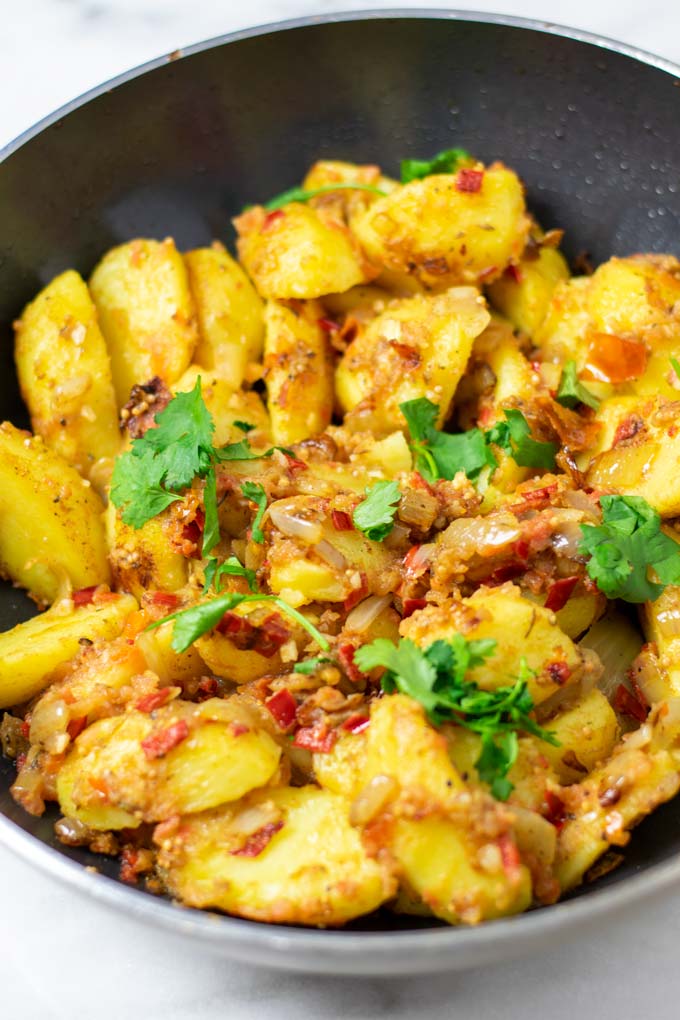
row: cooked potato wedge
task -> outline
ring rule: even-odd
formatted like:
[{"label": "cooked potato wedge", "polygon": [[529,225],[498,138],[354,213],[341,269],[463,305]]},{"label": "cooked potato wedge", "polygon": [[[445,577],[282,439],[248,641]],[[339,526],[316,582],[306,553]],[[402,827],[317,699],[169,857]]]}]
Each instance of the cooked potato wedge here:
[{"label": "cooked potato wedge", "polygon": [[97,309],[100,327],[108,348],[116,394],[119,406],[128,402],[132,385],[145,383],[156,375],[169,385],[175,381],[189,365],[197,341],[194,308],[185,265],[172,239],[161,241],[138,239],[110,250],[98,264],[90,279],[90,290]]},{"label": "cooked potato wedge", "polygon": [[24,702],[33,697],[49,683],[52,671],[76,656],[80,650],[82,638],[92,641],[98,638],[114,638],[120,633],[128,616],[138,607],[136,601],[129,595],[110,596],[101,602],[77,608],[70,608],[68,603],[62,603],[0,635],[0,709]]},{"label": "cooked potato wedge", "polygon": [[0,573],[26,589],[41,604],[53,602],[65,581],[77,589],[110,581],[102,519],[103,505],[87,481],[57,453],[47,448],[42,440],[5,422],[0,425]]},{"label": "cooked potato wedge", "polygon": [[50,446],[87,478],[96,460],[115,456],[121,446],[109,355],[98,325],[96,311],[86,286],[79,274],[71,270],[55,278],[25,309],[16,326],[15,358],[21,392],[30,414],[33,429]]},{"label": "cooked potato wedge", "polygon": [[140,600],[146,590],[175,592],[187,583],[188,573],[187,559],[174,548],[170,541],[168,532],[169,516],[167,511],[151,519],[138,529],[124,523],[120,511],[110,502],[105,513],[106,532],[112,574],[117,588],[131,593]]},{"label": "cooked potato wedge", "polygon": [[542,246],[534,258],[522,258],[512,271],[507,271],[490,286],[488,292],[492,304],[509,319],[514,327],[533,337],[545,319],[553,292],[558,283],[569,279],[569,269],[564,256],[556,249]]}]

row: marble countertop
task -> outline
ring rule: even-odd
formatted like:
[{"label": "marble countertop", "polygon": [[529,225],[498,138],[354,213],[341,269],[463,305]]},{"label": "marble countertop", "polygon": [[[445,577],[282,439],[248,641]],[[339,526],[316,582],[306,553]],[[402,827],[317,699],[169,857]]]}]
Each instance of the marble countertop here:
[{"label": "marble countertop", "polygon": [[[359,981],[279,974],[221,960],[74,895],[0,848],[0,1014],[27,1020],[64,1020],[76,1010],[98,1020],[138,1015],[146,1020],[245,1020],[251,1018],[290,1020],[312,1015],[315,1020],[464,1017],[476,1020],[593,1017],[622,1020],[652,1011],[656,1020],[676,1020],[680,995],[680,890],[581,936],[546,955],[451,977]],[[572,0],[568,5],[549,0],[437,3],[336,0],[253,0],[242,6],[227,0],[0,0],[3,23],[0,71],[0,146],[68,99],[135,64],[199,40],[250,25],[329,10],[392,7],[469,7],[565,23],[626,41],[680,62],[680,7],[675,0]]]}]

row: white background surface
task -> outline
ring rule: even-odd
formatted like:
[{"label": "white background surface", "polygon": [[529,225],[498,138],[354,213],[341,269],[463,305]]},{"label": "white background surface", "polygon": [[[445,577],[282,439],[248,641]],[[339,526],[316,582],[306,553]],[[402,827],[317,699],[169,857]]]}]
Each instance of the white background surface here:
[{"label": "white background surface", "polygon": [[[636,1016],[675,1020],[680,1016],[680,891],[599,929],[544,956],[449,977],[361,981],[290,976],[223,961],[99,908],[63,889],[0,849],[0,1017],[15,1020],[59,1020],[76,1015],[92,1020],[218,1020],[271,1020],[336,1020],[378,1020],[422,1017],[474,1020],[572,1020],[627,1020]],[[432,6],[493,10],[572,25],[621,39],[680,62],[680,4],[675,0],[571,0],[568,5],[549,0],[527,0],[466,3],[332,0],[35,0],[0,0],[0,145],[68,99],[135,64],[190,43],[235,29],[297,15],[363,7]]]}]

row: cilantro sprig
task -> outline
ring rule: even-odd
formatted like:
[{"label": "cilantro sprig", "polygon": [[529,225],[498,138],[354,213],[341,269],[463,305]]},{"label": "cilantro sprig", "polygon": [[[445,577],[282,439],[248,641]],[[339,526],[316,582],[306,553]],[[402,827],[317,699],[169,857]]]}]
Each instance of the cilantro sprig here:
[{"label": "cilantro sprig", "polygon": [[583,403],[595,410],[599,409],[600,403],[597,397],[588,390],[578,379],[577,367],[575,360],[569,360],[564,364],[556,395],[557,402],[572,409]]},{"label": "cilantro sprig", "polygon": [[216,592],[220,592],[222,579],[225,575],[243,577],[246,581],[251,592],[257,592],[256,571],[242,565],[234,555],[225,560],[221,565],[216,557],[209,557],[204,570],[204,583],[203,594],[207,594],[212,586]]},{"label": "cilantro sprig", "polygon": [[320,656],[296,663],[293,668],[293,672],[299,674],[308,675],[313,673],[323,665],[328,663],[332,663],[333,660],[328,657]]},{"label": "cilantro sprig", "polygon": [[466,678],[468,671],[486,661],[495,651],[496,643],[493,639],[469,640],[456,633],[449,641],[437,640],[426,649],[421,649],[409,639],[400,639],[398,646],[383,637],[355,651],[354,661],[360,670],[368,672],[377,667],[384,667],[386,671],[381,680],[382,689],[388,694],[399,691],[415,699],[423,706],[430,721],[436,726],[450,721],[481,735],[481,750],[475,766],[482,780],[490,784],[492,793],[498,800],[507,800],[514,786],[506,777],[518,754],[518,732],[530,733],[554,745],[558,743],[554,735],[540,727],[530,716],[534,704],[526,682],[531,674],[524,659],[521,663],[519,675],[513,684],[486,691]]},{"label": "cilantro sprig", "polygon": [[306,630],[323,651],[330,651],[330,645],[325,636],[300,612],[287,604],[283,599],[276,595],[231,593],[226,593],[215,598],[164,617],[148,625],[146,630],[150,630],[174,620],[172,647],[177,652],[184,652],[201,636],[216,627],[226,613],[245,603],[267,603],[275,605],[278,610],[292,619]]},{"label": "cilantro sprig", "polygon": [[406,184],[413,180],[420,179],[433,174],[447,174],[454,173],[461,165],[473,161],[470,153],[461,148],[451,148],[441,151],[430,160],[404,159],[401,163],[401,183]]},{"label": "cilantro sprig", "polygon": [[322,186],[312,189],[306,189],[302,187],[294,187],[274,197],[264,204],[264,209],[268,211],[274,211],[281,208],[287,204],[296,202],[305,203],[313,198],[323,194],[330,193],[340,190],[359,190],[375,194],[382,197],[387,193],[376,186],[359,182],[338,182],[336,183]]},{"label": "cilantro sprig", "polygon": [[[680,546],[661,530],[661,517],[643,497],[616,495],[601,496],[602,525],[581,524],[582,539],[578,550],[589,557],[586,567],[588,574],[602,592],[610,598],[619,598],[632,604],[656,600],[664,590],[666,584],[680,584]],[[648,575],[650,567],[655,573],[659,582],[651,580]]]},{"label": "cilantro sprig", "polygon": [[259,544],[264,544],[264,534],[261,528],[261,525],[267,505],[267,495],[262,485],[251,481],[246,481],[241,486],[241,491],[248,500],[255,503],[257,507],[257,511],[251,526],[251,536],[253,541]]},{"label": "cilantro sprig", "polygon": [[399,487],[396,481],[387,481],[383,480],[366,489],[364,500],[354,509],[352,520],[355,528],[364,534],[372,541],[381,541],[389,535],[393,528],[395,515],[401,495]]},{"label": "cilantro sprig", "polygon": [[444,433],[435,427],[439,411],[437,405],[426,398],[419,398],[399,404],[409,428],[416,469],[430,482],[441,478],[451,480],[461,469],[472,482],[476,481],[484,469],[498,467],[498,462],[493,449],[494,444],[505,451],[521,466],[550,469],[554,467],[557,444],[540,442],[532,438],[530,427],[521,411],[514,409],[504,411],[505,419],[486,432],[476,427],[459,434]]}]

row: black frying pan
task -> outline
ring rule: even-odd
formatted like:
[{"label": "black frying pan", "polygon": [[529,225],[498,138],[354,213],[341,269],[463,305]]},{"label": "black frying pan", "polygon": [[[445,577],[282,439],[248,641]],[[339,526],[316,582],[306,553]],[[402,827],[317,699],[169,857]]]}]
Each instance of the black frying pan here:
[{"label": "black frying pan", "polygon": [[[566,251],[571,258],[586,250],[594,262],[639,251],[680,253],[680,67],[596,38],[510,19],[467,13],[386,11],[311,19],[239,33],[190,48],[180,59],[164,58],[98,89],[49,118],[4,150],[0,167],[0,415],[24,424],[12,362],[12,321],[39,288],[68,266],[87,274],[106,248],[135,236],[174,236],[181,249],[231,237],[230,217],[249,201],[264,199],[299,181],[309,163],[322,156],[377,163],[393,174],[403,156],[421,157],[460,144],[485,161],[501,158],[518,171],[526,182],[530,207],[545,227],[566,227]],[[452,929],[381,913],[336,933],[268,926],[181,909],[116,883],[117,863],[57,844],[52,833],[54,813],[32,819],[14,804],[8,791],[14,773],[10,763],[0,757],[0,840],[86,893],[235,956],[297,969],[358,973],[406,973],[468,966],[533,948],[680,880],[680,806],[672,803],[659,810],[636,831],[621,868],[559,905],[473,929]],[[33,612],[27,599],[6,584],[0,591],[0,629],[7,629]],[[82,865],[95,865],[107,878],[86,873]]]}]

